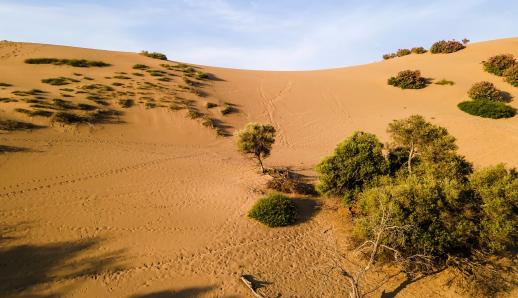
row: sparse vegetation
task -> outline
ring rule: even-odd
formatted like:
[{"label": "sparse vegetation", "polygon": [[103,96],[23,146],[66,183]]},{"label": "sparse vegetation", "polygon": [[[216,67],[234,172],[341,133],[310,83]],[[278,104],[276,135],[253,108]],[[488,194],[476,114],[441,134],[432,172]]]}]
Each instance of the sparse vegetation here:
[{"label": "sparse vegetation", "polygon": [[235,106],[229,103],[224,103],[223,107],[221,111],[222,116],[223,115],[227,115],[236,112]]},{"label": "sparse vegetation", "polygon": [[117,76],[113,76],[113,78],[118,79],[126,80],[131,79],[130,77],[123,75],[115,75]]},{"label": "sparse vegetation", "polygon": [[465,101],[458,104],[459,109],[469,114],[486,118],[491,118],[495,119],[515,117],[516,113],[516,109],[503,103],[490,100],[473,100],[471,101]]},{"label": "sparse vegetation", "polygon": [[427,50],[422,47],[413,47],[415,48],[407,49],[405,48],[401,49],[397,49],[399,50],[395,53],[391,53],[385,54],[383,55],[383,59],[386,60],[398,57],[400,57],[412,54],[422,54],[427,52]]},{"label": "sparse vegetation", "polygon": [[465,48],[465,47],[462,43],[455,40],[446,41],[444,40],[440,40],[442,41],[435,42],[432,46],[430,50],[431,54],[437,54],[441,53],[443,54],[456,52]]},{"label": "sparse vegetation", "polygon": [[413,70],[405,70],[398,73],[397,76],[388,79],[388,84],[396,87],[400,87],[402,89],[419,89],[424,88],[428,85],[428,80],[421,76],[420,70],[411,71]]},{"label": "sparse vegetation", "polygon": [[265,173],[265,169],[263,163],[263,159],[268,157],[271,152],[271,148],[275,141],[276,129],[272,126],[267,124],[265,125],[257,123],[248,123],[244,129],[236,132],[237,144],[238,150],[244,154],[250,155],[257,160],[263,173]]},{"label": "sparse vegetation", "polygon": [[506,69],[504,73],[505,79],[508,83],[515,87],[518,87],[518,63]]},{"label": "sparse vegetation", "polygon": [[15,109],[16,112],[22,113],[32,117],[33,116],[49,117],[53,115],[53,112],[42,110],[31,110],[20,108]]},{"label": "sparse vegetation", "polygon": [[412,54],[423,54],[427,52],[427,50],[423,47],[415,47],[410,50]]},{"label": "sparse vegetation", "polygon": [[132,99],[120,99],[119,101],[119,105],[124,108],[129,108],[133,106],[134,104],[134,100]]},{"label": "sparse vegetation", "polygon": [[297,209],[295,204],[287,197],[277,193],[273,193],[260,199],[256,202],[248,214],[248,216],[270,227],[278,227],[287,226],[295,223],[297,218]]},{"label": "sparse vegetation", "polygon": [[42,127],[34,124],[20,121],[12,120],[8,120],[0,119],[0,130],[10,131],[21,130],[30,130],[39,128],[43,128]]},{"label": "sparse vegetation", "polygon": [[396,51],[396,56],[399,57],[400,57],[404,56],[409,55],[411,54],[411,50],[407,49],[398,49],[397,53]]},{"label": "sparse vegetation", "polygon": [[54,78],[42,79],[41,82],[44,83],[56,86],[66,85],[71,83],[78,82],[80,81],[73,79],[65,77],[56,77],[58,78]]},{"label": "sparse vegetation", "polygon": [[500,101],[504,101],[506,100],[503,94],[500,90],[495,87],[493,83],[485,81],[481,81],[483,82],[478,82],[472,85],[472,86],[468,91],[468,96],[473,99],[476,100]]},{"label": "sparse vegetation", "polygon": [[505,71],[509,68],[517,64],[517,63],[513,55],[509,54],[501,54],[503,55],[498,55],[490,57],[487,61],[483,61],[482,63],[484,67],[484,70],[488,72],[499,76],[503,76]]},{"label": "sparse vegetation", "polygon": [[207,101],[206,106],[209,110],[210,109],[218,106],[216,103],[208,102]]},{"label": "sparse vegetation", "polygon": [[145,56],[148,57],[155,59],[163,60],[167,60],[167,56],[164,54],[157,52],[140,51],[142,52],[140,54]]},{"label": "sparse vegetation", "polygon": [[149,66],[142,64],[135,64],[133,67],[133,69],[144,70],[146,70],[150,68]]},{"label": "sparse vegetation", "polygon": [[30,64],[42,64],[63,65],[67,65],[75,67],[106,67],[111,65],[101,61],[95,61],[83,59],[69,59],[47,58],[30,58],[25,60],[25,63]]},{"label": "sparse vegetation", "polygon": [[435,84],[440,85],[449,85],[453,86],[455,83],[452,81],[444,79],[442,79],[436,82],[435,83]]},{"label": "sparse vegetation", "polygon": [[8,83],[3,82],[0,82],[0,87],[10,87],[13,85]]}]

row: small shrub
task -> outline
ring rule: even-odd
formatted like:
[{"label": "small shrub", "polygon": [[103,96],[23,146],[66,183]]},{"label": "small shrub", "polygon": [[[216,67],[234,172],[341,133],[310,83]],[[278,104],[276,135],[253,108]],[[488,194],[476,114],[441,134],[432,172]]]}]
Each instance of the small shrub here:
[{"label": "small shrub", "polygon": [[80,116],[73,113],[65,112],[59,112],[54,115],[52,121],[55,122],[66,124],[73,124],[84,123],[88,122],[88,118],[86,117]]},{"label": "small shrub", "polygon": [[149,69],[149,66],[142,64],[135,64],[133,67],[133,69],[145,70]]},{"label": "small shrub", "polygon": [[463,44],[466,45],[470,42],[470,40],[466,38],[463,38],[462,41]]},{"label": "small shrub", "polygon": [[426,87],[428,83],[427,79],[421,76],[420,70],[411,71],[413,70],[405,70],[400,72],[399,72],[397,76],[388,79],[388,84],[397,87],[404,89],[420,89]]},{"label": "small shrub", "polygon": [[203,115],[202,124],[203,126],[213,128],[213,129],[216,128],[216,121],[208,116],[209,115],[205,115],[204,117]]},{"label": "small shrub", "polygon": [[146,102],[145,105],[146,108],[149,109],[155,108],[157,106],[155,102]]},{"label": "small shrub", "polygon": [[89,77],[85,77],[82,79],[89,80],[95,80],[93,78]]},{"label": "small shrub", "polygon": [[516,109],[513,108],[501,102],[497,102],[490,100],[474,100],[472,101],[465,101],[458,104],[459,109],[469,114],[486,118],[498,119],[503,118],[510,118],[516,115]]},{"label": "small shrub", "polygon": [[474,84],[468,91],[468,96],[475,100],[482,100],[501,101],[505,101],[505,98],[502,92],[495,87],[491,82],[483,81],[482,82],[478,82]]},{"label": "small shrub", "polygon": [[411,50],[407,49],[398,49],[396,53],[396,56],[399,57],[405,56],[411,54]]},{"label": "small shrub", "polygon": [[25,64],[44,64],[63,65],[67,65],[75,67],[106,67],[111,65],[101,61],[95,61],[83,59],[67,59],[47,58],[30,58],[25,60]]},{"label": "small shrub", "polygon": [[505,79],[508,83],[515,87],[518,87],[518,64],[516,64],[506,69],[506,71],[504,73]]},{"label": "small shrub", "polygon": [[42,110],[31,110],[20,108],[15,109],[16,112],[22,113],[32,117],[33,116],[49,117],[53,115],[53,112]]},{"label": "small shrub", "polygon": [[444,79],[441,80],[436,82],[435,83],[435,84],[440,85],[452,85],[456,84],[452,81]]},{"label": "small shrub", "polygon": [[160,77],[156,79],[163,82],[170,82],[171,80],[170,78],[164,77]]},{"label": "small shrub", "polygon": [[422,54],[427,52],[427,50],[425,48],[421,47],[415,47],[411,49],[411,53],[416,54]]},{"label": "small shrub", "polygon": [[0,83],[0,87],[11,87],[12,85],[12,84],[1,82]]},{"label": "small shrub", "polygon": [[126,80],[131,79],[130,77],[123,75],[117,75],[113,77],[113,78],[117,79],[121,79]]},{"label": "small shrub", "polygon": [[167,60],[167,56],[164,54],[158,52],[154,52],[142,51],[140,54],[145,56],[148,57],[155,59],[163,60]]},{"label": "small shrub", "polygon": [[120,99],[119,101],[119,105],[124,108],[129,108],[133,106],[134,104],[134,100],[132,99]]},{"label": "small shrub", "polygon": [[6,102],[4,103],[14,102],[18,102],[18,100],[16,99],[5,97],[0,97],[0,102]]},{"label": "small shrub", "polygon": [[142,77],[145,75],[142,73],[132,73],[132,75]]},{"label": "small shrub", "polygon": [[0,119],[0,130],[10,131],[21,130],[28,130],[33,129],[40,128],[42,127],[31,123],[24,122],[12,120],[4,120]]},{"label": "small shrub", "polygon": [[195,119],[200,118],[204,116],[204,114],[200,112],[193,108],[190,107],[188,108],[189,110],[187,114],[187,117],[191,119]]},{"label": "small shrub", "polygon": [[465,47],[462,43],[454,40],[449,41],[441,40],[442,41],[435,42],[432,46],[430,50],[431,54],[446,53],[451,53],[464,49]]},{"label": "small shrub", "polygon": [[484,70],[490,73],[500,76],[502,76],[506,70],[507,69],[514,65],[516,65],[516,61],[513,55],[509,54],[501,54],[503,55],[498,55],[490,57],[487,61],[483,61]]},{"label": "small shrub", "polygon": [[56,86],[66,85],[71,83],[74,82],[79,82],[76,80],[64,77],[57,77],[59,78],[54,78],[42,79],[41,82],[44,83]]},{"label": "small shrub", "polygon": [[206,106],[209,110],[210,109],[218,106],[216,103],[208,102],[207,101]]},{"label": "small shrub", "polygon": [[390,54],[385,54],[383,55],[383,59],[386,60],[391,59],[397,57],[396,53],[388,53]]},{"label": "small shrub", "polygon": [[111,86],[117,86],[115,87],[124,86],[124,84],[119,82],[115,82],[111,84],[113,85]]},{"label": "small shrub", "polygon": [[221,109],[221,114],[223,115],[227,115],[232,113],[236,111],[236,110],[232,104],[225,103],[222,110]]},{"label": "small shrub", "polygon": [[97,109],[97,106],[92,105],[83,103],[81,103],[77,105],[77,108],[81,110],[88,111],[92,111]]},{"label": "small shrub", "polygon": [[258,221],[270,227],[278,227],[290,225],[295,223],[297,218],[297,209],[294,203],[288,198],[280,194],[274,193],[260,199],[254,205],[248,214],[249,217]]}]

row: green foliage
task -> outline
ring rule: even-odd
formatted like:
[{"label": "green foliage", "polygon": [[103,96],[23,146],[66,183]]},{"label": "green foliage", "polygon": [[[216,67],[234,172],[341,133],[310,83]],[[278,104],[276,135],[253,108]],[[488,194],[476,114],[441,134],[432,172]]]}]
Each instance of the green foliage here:
[{"label": "green foliage", "polygon": [[421,47],[415,47],[411,49],[411,53],[416,54],[423,54],[427,52],[427,50],[425,48]]},{"label": "green foliage", "polygon": [[441,80],[436,82],[435,83],[435,84],[440,85],[452,85],[456,84],[452,81],[444,79]]},{"label": "green foliage", "polygon": [[396,53],[396,56],[399,57],[405,56],[411,54],[411,50],[407,49],[398,49]]},{"label": "green foliage", "polygon": [[518,233],[516,229],[518,225],[518,173],[515,169],[507,170],[502,163],[498,165],[482,169],[470,176],[470,184],[481,204],[482,211],[481,222],[481,245],[492,252],[504,252],[512,248],[516,245],[518,238]]},{"label": "green foliage", "polygon": [[486,118],[498,119],[503,118],[510,118],[516,115],[516,109],[501,102],[497,102],[490,100],[475,100],[471,101],[465,101],[458,104],[459,109],[469,114]]},{"label": "green foliage", "polygon": [[251,155],[258,160],[259,163],[264,174],[265,171],[262,160],[270,155],[271,152],[271,148],[275,141],[276,130],[273,126],[266,124],[265,125],[257,123],[248,123],[245,128],[236,132],[237,144],[238,149],[241,153]]},{"label": "green foliage", "polygon": [[68,59],[48,58],[30,58],[25,60],[25,64],[44,64],[63,65],[67,65],[75,67],[106,67],[111,65],[101,61],[95,61],[83,59]]},{"label": "green foliage", "polygon": [[164,54],[157,52],[153,52],[143,51],[139,54],[155,59],[163,60],[167,60],[167,56]]},{"label": "green foliage", "polygon": [[149,69],[149,66],[142,64],[135,64],[133,67],[133,69],[145,70]]},{"label": "green foliage", "polygon": [[516,61],[513,55],[509,54],[500,54],[502,55],[498,55],[490,57],[487,61],[483,61],[484,70],[490,73],[500,76],[504,75],[505,71],[512,66],[516,65]]},{"label": "green foliage", "polygon": [[441,40],[442,41],[435,42],[432,46],[430,50],[431,54],[446,53],[451,53],[464,49],[465,47],[462,43],[454,40],[449,41]]},{"label": "green foliage", "polygon": [[419,89],[423,88],[427,86],[428,82],[426,78],[421,77],[421,74],[419,70],[411,71],[413,70],[405,70],[400,72],[399,72],[397,76],[388,79],[388,84],[397,87],[404,89]]},{"label": "green foliage", "polygon": [[506,82],[507,82],[513,86],[516,87],[518,87],[518,63],[514,65],[505,70],[504,74]]},{"label": "green foliage", "polygon": [[384,61],[385,60],[391,59],[397,57],[396,53],[387,53],[389,54],[384,54],[383,57]]},{"label": "green foliage", "polygon": [[297,216],[297,209],[294,203],[288,198],[280,194],[272,193],[256,202],[248,214],[248,216],[270,227],[278,227],[290,225],[296,222]]},{"label": "green foliage", "polygon": [[472,86],[468,91],[468,96],[473,99],[476,100],[503,101],[505,101],[504,94],[500,90],[495,87],[493,83],[485,81],[481,81],[483,82],[478,82],[472,85]]},{"label": "green foliage", "polygon": [[359,192],[375,178],[388,173],[388,165],[382,153],[383,146],[379,141],[375,135],[364,132],[356,132],[351,136],[339,144],[332,155],[325,158],[317,165],[316,169],[320,175],[319,182],[316,187],[318,192],[325,195],[332,195],[345,196],[346,201],[351,201],[355,193]]}]

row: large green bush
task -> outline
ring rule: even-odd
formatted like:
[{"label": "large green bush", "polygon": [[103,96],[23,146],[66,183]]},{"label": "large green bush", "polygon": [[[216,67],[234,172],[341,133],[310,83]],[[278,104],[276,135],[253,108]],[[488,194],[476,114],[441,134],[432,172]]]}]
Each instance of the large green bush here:
[{"label": "large green bush", "polygon": [[274,193],[262,198],[253,206],[248,215],[250,217],[270,227],[277,227],[290,225],[296,222],[297,216],[297,209],[294,203],[287,197],[277,193]]},{"label": "large green bush", "polygon": [[505,79],[508,83],[515,87],[518,87],[518,64],[516,64],[506,69],[506,71],[504,73]]},{"label": "large green bush", "polygon": [[471,101],[465,101],[458,104],[459,109],[469,114],[486,118],[500,119],[501,118],[510,118],[516,115],[516,109],[501,102],[497,102],[489,100],[475,100]]},{"label": "large green bush", "polygon": [[516,64],[516,61],[513,55],[509,54],[500,54],[502,55],[498,55],[490,57],[487,61],[482,61],[485,71],[500,76],[504,75],[504,72],[510,67]]},{"label": "large green bush", "polygon": [[411,71],[413,70],[405,70],[398,73],[397,76],[389,78],[387,84],[404,89],[420,89],[426,87],[428,83],[427,79],[421,76],[420,70]]},{"label": "large green bush", "polygon": [[483,82],[478,82],[472,85],[472,86],[468,91],[468,96],[475,100],[480,100],[501,101],[505,101],[505,97],[503,93],[498,89],[497,89],[493,83],[485,81],[481,81]]},{"label": "large green bush", "polygon": [[375,135],[364,132],[356,132],[351,136],[339,144],[332,155],[325,158],[317,165],[316,169],[320,175],[320,179],[316,188],[319,193],[326,195],[334,195],[343,196],[348,202],[354,198],[354,194],[360,191],[369,183],[378,176],[388,173],[388,164],[382,153],[383,146],[379,141]]},{"label": "large green bush", "polygon": [[451,53],[464,49],[465,47],[462,43],[454,40],[449,41],[441,40],[442,41],[435,42],[432,46],[430,50],[431,54],[446,53]]}]

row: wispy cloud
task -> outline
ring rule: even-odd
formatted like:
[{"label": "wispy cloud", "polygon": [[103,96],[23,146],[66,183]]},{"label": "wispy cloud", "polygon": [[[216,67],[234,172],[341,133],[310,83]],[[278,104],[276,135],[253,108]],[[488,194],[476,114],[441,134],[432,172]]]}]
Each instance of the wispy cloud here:
[{"label": "wispy cloud", "polygon": [[136,51],[144,49],[164,51],[172,58],[189,62],[230,67],[261,69],[312,69],[365,63],[378,60],[382,53],[402,47],[427,46],[436,39],[468,37],[473,40],[490,39],[514,35],[518,26],[518,21],[514,16],[518,9],[518,4],[503,0],[415,1],[399,1],[322,0],[317,2],[308,0],[264,1],[222,0],[185,0],[171,1],[161,0],[67,1],[5,0],[0,3],[0,38],[6,39],[75,45],[86,47]]}]

